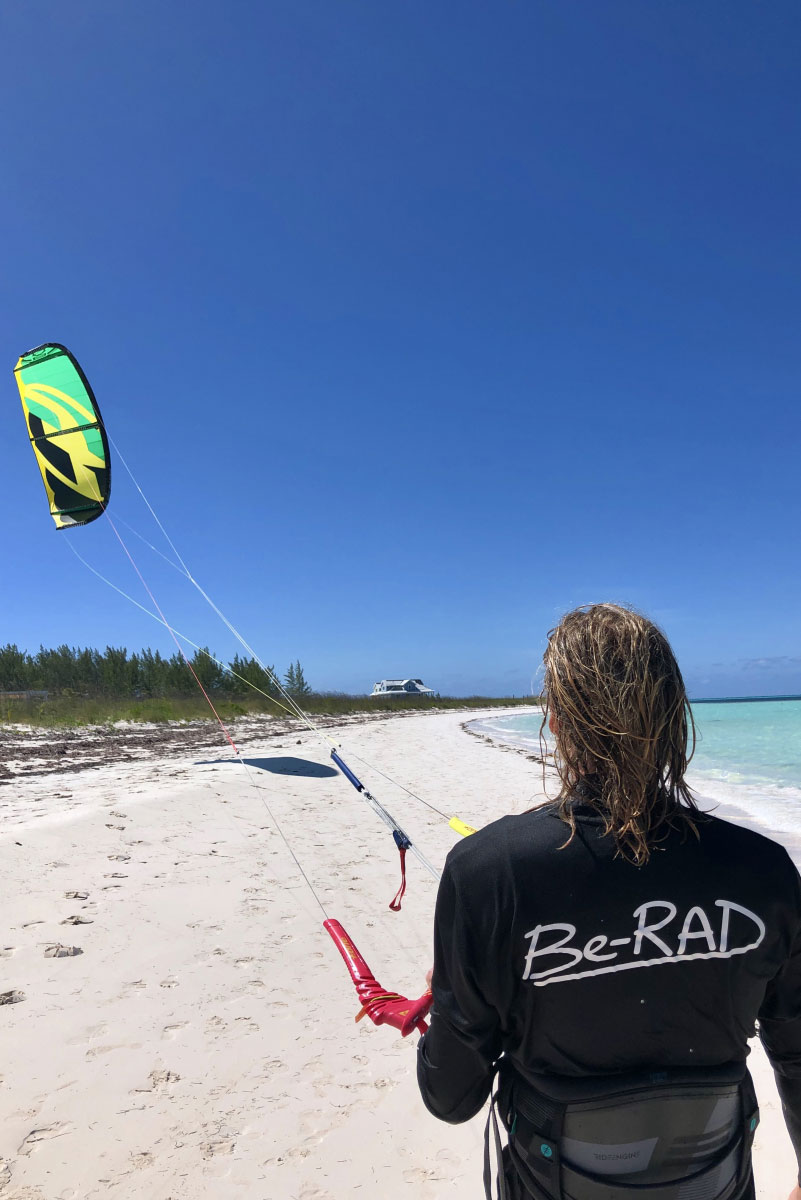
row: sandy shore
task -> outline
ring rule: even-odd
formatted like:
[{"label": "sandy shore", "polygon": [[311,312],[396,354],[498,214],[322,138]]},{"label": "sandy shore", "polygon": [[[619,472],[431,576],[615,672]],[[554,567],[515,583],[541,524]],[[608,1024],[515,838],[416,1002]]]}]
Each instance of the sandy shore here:
[{"label": "sandy shore", "polygon": [[[416,1089],[414,1042],[367,1023],[354,1024],[355,998],[340,958],[321,926],[322,913],[271,821],[273,811],[330,916],[341,920],[384,985],[418,996],[430,961],[435,882],[411,859],[403,914],[387,910],[398,883],[398,854],[389,833],[352,789],[330,769],[321,742],[287,726],[272,738],[257,726],[237,731],[251,768],[247,774],[209,734],[153,748],[138,736],[128,758],[108,753],[86,760],[71,741],[64,741],[65,772],[37,773],[36,762],[53,762],[53,738],[13,761],[0,791],[2,907],[0,992],[17,1002],[0,1005],[0,1197],[4,1200],[92,1200],[114,1196],[147,1200],[347,1200],[352,1197],[481,1200],[482,1117],[455,1128],[435,1122],[423,1108]],[[501,749],[463,732],[464,712],[349,725],[340,737],[351,764],[438,866],[456,837],[443,819],[357,761],[364,758],[443,810],[475,825],[529,806],[541,793],[540,768],[520,753]],[[758,1045],[751,1060],[763,1110],[756,1148],[758,1196],[781,1200],[793,1184],[795,1164],[769,1068]],[[53,946],[80,952],[49,958]]]}]

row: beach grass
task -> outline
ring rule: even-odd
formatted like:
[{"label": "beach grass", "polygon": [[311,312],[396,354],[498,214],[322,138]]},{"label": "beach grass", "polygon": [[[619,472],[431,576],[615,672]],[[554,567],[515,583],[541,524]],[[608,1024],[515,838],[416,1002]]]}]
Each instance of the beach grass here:
[{"label": "beach grass", "polygon": [[[213,719],[208,703],[199,695],[168,697],[85,697],[61,694],[40,698],[0,699],[0,724],[23,724],[44,728],[58,728],[113,724],[120,721],[159,723]],[[400,713],[412,710],[422,712],[496,707],[501,708],[538,703],[534,697],[455,697],[380,699],[336,693],[321,694],[313,693],[303,697],[300,703],[303,710],[311,716],[347,716],[362,713]],[[288,714],[265,698],[213,696],[214,705],[221,718],[228,721],[249,715],[283,718]]]}]

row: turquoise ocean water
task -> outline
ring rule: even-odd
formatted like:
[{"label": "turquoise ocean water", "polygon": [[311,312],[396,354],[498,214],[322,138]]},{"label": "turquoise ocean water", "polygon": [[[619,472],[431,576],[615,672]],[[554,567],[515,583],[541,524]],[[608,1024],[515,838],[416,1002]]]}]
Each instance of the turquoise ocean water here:
[{"label": "turquoise ocean water", "polygon": [[[778,832],[798,834],[801,830],[801,699],[783,700],[716,702],[695,702],[692,707],[698,735],[697,748],[688,773],[688,781],[700,797],[737,806],[760,824]],[[537,715],[512,715],[473,722],[471,727],[495,739],[538,751],[540,719]]]}]

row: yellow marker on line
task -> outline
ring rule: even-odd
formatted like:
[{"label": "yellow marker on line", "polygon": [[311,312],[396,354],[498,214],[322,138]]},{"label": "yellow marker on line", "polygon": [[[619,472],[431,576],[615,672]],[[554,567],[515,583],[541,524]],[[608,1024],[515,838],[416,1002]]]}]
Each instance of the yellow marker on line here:
[{"label": "yellow marker on line", "polygon": [[468,825],[456,817],[450,819],[449,824],[454,831],[465,837],[473,834],[477,832],[475,828]]}]

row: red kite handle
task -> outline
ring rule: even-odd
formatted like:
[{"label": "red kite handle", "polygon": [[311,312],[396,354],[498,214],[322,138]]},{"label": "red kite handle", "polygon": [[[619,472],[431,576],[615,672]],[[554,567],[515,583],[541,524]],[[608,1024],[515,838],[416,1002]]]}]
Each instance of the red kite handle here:
[{"label": "red kite handle", "polygon": [[404,1038],[415,1029],[422,1033],[426,1033],[427,1027],[425,1019],[434,1000],[429,990],[418,999],[413,1001],[393,992],[388,992],[378,983],[360,952],[340,923],[329,918],[323,925],[334,942],[348,969],[362,1005],[357,1021],[367,1014],[376,1025],[388,1024],[399,1030]]}]

